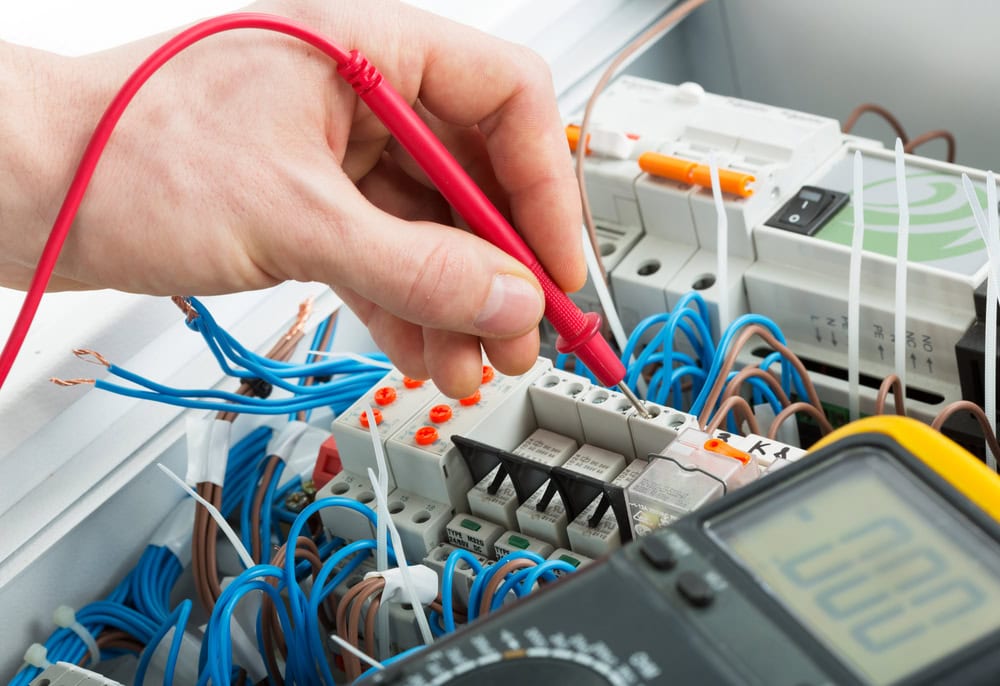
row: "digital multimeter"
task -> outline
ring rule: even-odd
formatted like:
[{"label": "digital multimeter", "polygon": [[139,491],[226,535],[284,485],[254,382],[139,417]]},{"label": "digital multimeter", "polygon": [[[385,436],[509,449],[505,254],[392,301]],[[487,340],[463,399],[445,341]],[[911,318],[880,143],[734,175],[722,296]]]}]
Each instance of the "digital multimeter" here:
[{"label": "digital multimeter", "polygon": [[553,684],[637,686],[643,684],[755,684],[801,686],[861,684],[999,684],[1000,670],[1000,478],[966,452],[923,424],[893,416],[859,421],[834,434],[807,457],[623,548],[618,552],[374,675],[369,682],[410,686],[508,684],[523,686]]}]

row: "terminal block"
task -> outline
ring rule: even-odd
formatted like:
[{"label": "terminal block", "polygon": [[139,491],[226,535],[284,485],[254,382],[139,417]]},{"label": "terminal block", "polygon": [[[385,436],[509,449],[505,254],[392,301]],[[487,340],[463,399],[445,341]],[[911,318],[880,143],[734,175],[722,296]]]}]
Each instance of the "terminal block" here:
[{"label": "terminal block", "polygon": [[[469,506],[472,513],[502,525],[506,528],[513,529],[517,524],[515,512],[520,502],[516,490],[505,465],[498,464],[469,491]],[[577,450],[577,443],[574,439],[543,429],[537,429],[520,445],[512,453],[551,467],[563,464]]]},{"label": "terminal block", "polygon": [[[558,547],[569,547],[569,542],[566,530],[569,520],[565,506],[554,482],[549,481],[537,489],[517,510],[517,521],[520,531],[550,543]],[[626,462],[623,455],[585,444],[565,462],[561,469],[585,475],[600,481],[609,482],[625,468]]]},{"label": "terminal block", "polygon": [[448,503],[459,511],[468,511],[467,494],[473,485],[472,478],[451,438],[454,434],[470,438],[507,450],[514,449],[535,427],[535,420],[527,390],[534,381],[551,368],[551,361],[541,357],[528,373],[517,377],[508,377],[485,367],[483,383],[474,396],[456,401],[440,394],[433,397],[424,410],[410,420],[388,439],[386,444],[388,460],[399,486],[429,499]]},{"label": "terminal block", "polygon": [[[432,382],[410,379],[394,368],[367,393],[333,421],[331,429],[334,436],[342,468],[356,474],[365,475],[368,468],[377,469],[376,461],[365,410],[371,407],[376,418],[379,434],[383,444],[395,433],[410,422],[440,393]],[[390,489],[395,488],[396,484],[390,469]]]}]

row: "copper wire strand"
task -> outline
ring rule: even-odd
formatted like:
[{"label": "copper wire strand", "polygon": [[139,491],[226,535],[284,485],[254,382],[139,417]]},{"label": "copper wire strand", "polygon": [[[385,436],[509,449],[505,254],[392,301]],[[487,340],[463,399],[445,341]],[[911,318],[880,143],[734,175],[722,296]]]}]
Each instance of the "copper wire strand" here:
[{"label": "copper wire strand", "polygon": [[884,107],[873,103],[865,103],[856,107],[850,114],[843,124],[842,129],[843,133],[850,133],[861,116],[866,113],[871,113],[876,114],[886,121],[896,134],[902,141],[906,145],[909,139],[902,125],[896,117]]},{"label": "copper wire strand", "polygon": [[68,387],[89,384],[95,384],[96,380],[92,378],[78,378],[64,379],[57,377],[50,377],[49,381],[57,386]]},{"label": "copper wire strand", "polygon": [[945,140],[947,147],[946,160],[950,163],[954,163],[956,154],[956,138],[950,131],[942,129],[938,129],[923,133],[906,143],[904,147],[904,152],[911,153],[926,143],[939,138]]},{"label": "copper wire strand", "polygon": [[182,312],[188,322],[189,322],[198,317],[198,313],[193,307],[188,299],[183,296],[173,295],[170,299]]},{"label": "copper wire strand", "polygon": [[814,385],[805,366],[795,353],[775,338],[769,330],[758,324],[750,324],[741,330],[732,344],[706,400],[705,405],[699,418],[699,426],[705,426],[710,418],[714,407],[726,383],[726,378],[734,366],[741,350],[752,337],[756,335],[763,339],[771,348],[782,354],[787,362],[791,364],[800,375],[808,397],[809,402],[822,412],[822,405]]},{"label": "copper wire strand", "polygon": [[73,350],[73,354],[79,359],[85,362],[101,366],[107,368],[111,366],[111,362],[104,356],[100,353],[96,351],[88,349],[79,348]]},{"label": "copper wire strand", "polygon": [[752,408],[748,401],[741,396],[736,395],[726,398],[705,428],[705,433],[712,434],[719,429],[730,411],[737,411],[737,420],[741,426],[746,423],[751,433],[760,434],[760,429]]},{"label": "copper wire strand", "polygon": [[877,416],[885,413],[885,405],[889,392],[893,394],[895,409],[895,413],[900,416],[906,416],[905,401],[901,380],[899,376],[893,373],[885,377],[881,383],[876,397],[874,411]]},{"label": "copper wire strand", "polygon": [[774,418],[768,431],[767,437],[772,440],[776,438],[782,424],[791,417],[801,412],[807,414],[815,419],[820,427],[821,434],[825,436],[833,431],[833,427],[825,415],[814,407],[811,403],[799,401],[789,405],[781,410]]},{"label": "copper wire strand", "polygon": [[494,573],[484,590],[480,604],[479,611],[479,616],[484,616],[489,613],[493,597],[497,591],[504,582],[509,574],[519,570],[537,566],[533,560],[518,558],[506,562]]},{"label": "copper wire strand", "polygon": [[586,189],[584,169],[587,143],[593,110],[600,95],[611,80],[632,55],[665,32],[672,28],[697,8],[704,4],[708,0],[687,0],[674,8],[648,29],[634,39],[617,55],[602,74],[585,106],[583,118],[581,123],[575,163],[576,176],[580,191],[583,219],[600,271],[600,277],[606,282],[608,277],[601,255],[595,222],[590,206]]},{"label": "copper wire strand", "polygon": [[998,461],[1000,461],[1000,443],[990,426],[989,420],[986,414],[980,406],[968,400],[960,400],[951,403],[941,410],[931,423],[933,429],[940,431],[949,418],[960,411],[967,411],[972,415],[979,425],[990,450]]}]

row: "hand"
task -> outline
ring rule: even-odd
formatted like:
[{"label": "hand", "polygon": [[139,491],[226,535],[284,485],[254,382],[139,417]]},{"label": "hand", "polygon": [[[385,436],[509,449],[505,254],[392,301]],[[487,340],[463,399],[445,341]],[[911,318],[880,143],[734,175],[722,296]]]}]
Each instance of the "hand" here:
[{"label": "hand", "polygon": [[[335,65],[310,47],[284,36],[246,30],[211,37],[180,54],[148,82],[124,115],[98,167],[52,280],[52,288],[110,288],[156,294],[210,294],[261,288],[286,280],[328,282],[370,329],[375,340],[406,375],[433,379],[446,394],[458,397],[471,393],[478,384],[482,347],[499,371],[514,374],[528,369],[538,352],[537,327],[544,305],[537,282],[521,264],[493,246],[453,226],[452,212],[412,161],[335,72]],[[358,3],[321,0],[269,0],[247,8],[302,20],[347,49],[358,48],[415,107],[470,174],[510,218],[562,288],[575,291],[586,279],[579,236],[580,211],[578,193],[546,65],[529,51],[408,6],[386,1]],[[15,149],[0,156],[12,180],[9,203],[0,202],[0,282],[25,288],[83,147],[106,104],[131,70],[166,38],[162,36],[74,60],[21,49],[12,59],[30,63],[6,74],[28,74],[33,81],[16,90],[23,119],[17,123]]]}]

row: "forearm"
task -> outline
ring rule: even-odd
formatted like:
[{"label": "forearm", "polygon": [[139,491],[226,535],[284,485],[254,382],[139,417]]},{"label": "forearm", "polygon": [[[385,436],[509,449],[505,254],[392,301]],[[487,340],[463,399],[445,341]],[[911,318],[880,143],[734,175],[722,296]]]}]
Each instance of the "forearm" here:
[{"label": "forearm", "polygon": [[[58,210],[60,201],[86,140],[86,130],[95,123],[94,104],[97,95],[92,88],[73,83],[74,60],[21,46],[0,42],[0,90],[3,94],[3,103],[0,107],[0,285],[22,288],[26,286]],[[57,277],[52,285],[57,288],[74,287]]]}]

